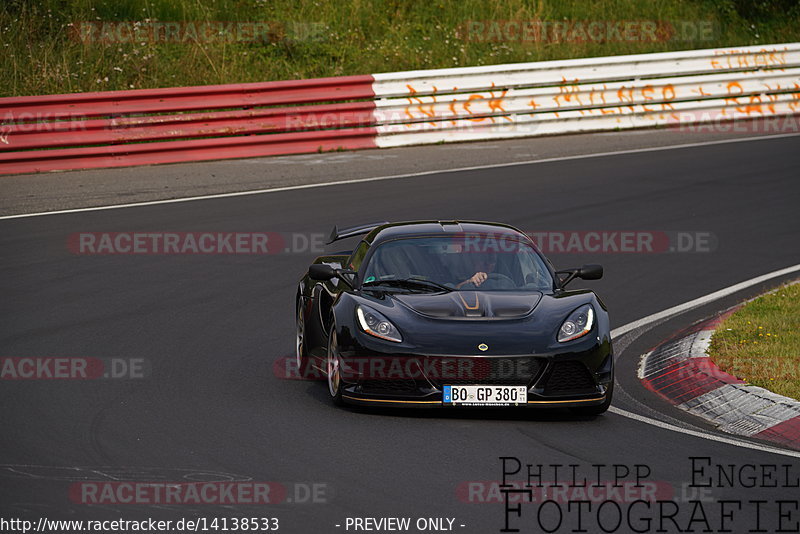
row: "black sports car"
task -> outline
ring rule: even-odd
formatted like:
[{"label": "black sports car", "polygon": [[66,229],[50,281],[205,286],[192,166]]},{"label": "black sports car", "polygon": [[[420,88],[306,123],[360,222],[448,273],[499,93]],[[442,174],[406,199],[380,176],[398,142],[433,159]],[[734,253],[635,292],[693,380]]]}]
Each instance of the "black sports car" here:
[{"label": "black sports car", "polygon": [[603,268],[597,264],[556,272],[527,235],[508,225],[454,220],[374,224],[333,231],[329,242],[364,235],[354,250],[317,258],[299,284],[296,307],[297,327],[296,358],[301,373],[322,372],[334,402],[407,407],[495,406],[566,407],[583,414],[602,414],[611,403],[614,378],[613,352],[606,307],[592,291],[564,289],[573,278],[599,279]]}]

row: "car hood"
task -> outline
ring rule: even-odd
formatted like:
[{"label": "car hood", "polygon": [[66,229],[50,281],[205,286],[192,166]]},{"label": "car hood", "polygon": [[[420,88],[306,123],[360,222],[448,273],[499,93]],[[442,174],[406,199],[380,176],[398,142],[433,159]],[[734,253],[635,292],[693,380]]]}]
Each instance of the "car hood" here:
[{"label": "car hood", "polygon": [[541,300],[542,292],[470,291],[453,291],[445,293],[435,293],[393,294],[392,298],[407,308],[419,314],[430,318],[453,319],[518,319],[530,315]]}]

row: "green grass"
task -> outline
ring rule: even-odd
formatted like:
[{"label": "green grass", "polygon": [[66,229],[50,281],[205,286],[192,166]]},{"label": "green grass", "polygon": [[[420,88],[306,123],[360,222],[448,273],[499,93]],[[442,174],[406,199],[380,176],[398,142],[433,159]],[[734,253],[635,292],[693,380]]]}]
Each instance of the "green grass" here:
[{"label": "green grass", "polygon": [[724,321],[713,335],[709,352],[710,357],[723,370],[749,383],[795,399],[800,399],[800,284],[793,284],[763,296],[747,304]]},{"label": "green grass", "polygon": [[[800,9],[796,0],[540,0],[316,0],[4,0],[0,5],[0,96],[248,82],[515,62],[797,41],[800,34]],[[493,20],[596,21],[706,21],[714,27],[710,38],[676,38],[657,42],[613,40],[606,42],[483,42],[464,39],[464,22]],[[89,21],[170,21],[231,21],[276,22],[267,39],[257,42],[188,42],[84,43],[70,35],[76,24]]]}]

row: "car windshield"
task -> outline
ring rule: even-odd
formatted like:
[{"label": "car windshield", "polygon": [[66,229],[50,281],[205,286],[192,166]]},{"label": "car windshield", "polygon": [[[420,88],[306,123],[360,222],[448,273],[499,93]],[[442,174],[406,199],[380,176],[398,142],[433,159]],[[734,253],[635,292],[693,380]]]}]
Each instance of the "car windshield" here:
[{"label": "car windshield", "polygon": [[387,241],[377,246],[364,269],[363,279],[364,285],[379,286],[385,281],[387,286],[394,280],[418,280],[429,281],[453,290],[510,291],[552,290],[553,279],[541,258],[529,243],[503,235],[501,239],[485,237],[473,237],[460,234],[455,236],[404,238]]}]

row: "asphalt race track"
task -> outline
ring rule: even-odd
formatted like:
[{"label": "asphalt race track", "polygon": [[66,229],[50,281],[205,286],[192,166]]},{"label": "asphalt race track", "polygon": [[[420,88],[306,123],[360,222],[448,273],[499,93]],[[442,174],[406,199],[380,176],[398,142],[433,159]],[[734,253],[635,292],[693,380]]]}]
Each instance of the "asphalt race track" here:
[{"label": "asphalt race track", "polygon": [[[571,480],[570,464],[583,476],[613,480],[616,469],[646,468],[662,494],[679,502],[675,522],[654,520],[649,531],[704,530],[695,507],[702,506],[713,531],[797,529],[800,458],[722,443],[656,427],[611,412],[596,418],[578,418],[566,412],[403,412],[337,409],[328,401],[325,383],[276,377],[274,362],[294,353],[294,298],[297,281],[315,254],[307,250],[251,255],[79,255],[67,247],[71,235],[82,232],[278,232],[305,235],[327,233],[334,223],[344,225],[384,220],[457,219],[503,221],[527,231],[658,231],[710,235],[712,246],[689,252],[549,253],[557,268],[602,262],[606,275],[601,281],[576,283],[595,289],[606,301],[615,327],[770,271],[800,263],[797,235],[800,228],[800,137],[785,138],[552,162],[191,202],[0,221],[1,357],[78,357],[143,359],[145,378],[94,380],[3,380],[0,384],[0,516],[91,519],[264,516],[280,518],[280,532],[344,532],[347,517],[453,518],[453,530],[466,533],[497,532],[505,526],[504,504],[469,502],[481,498],[469,483],[501,480],[501,457],[517,457],[524,464],[543,465],[543,480]],[[82,504],[69,497],[74,482],[109,481],[152,481],[245,480],[279,482],[289,491],[284,502],[261,506]],[[710,428],[662,403],[639,386],[634,373],[639,356],[657,341],[702,316],[780,281],[670,321],[617,345],[619,390],[614,407],[713,433]],[[626,519],[633,496],[621,503],[623,523],[616,526],[614,507],[606,506],[600,518],[586,510],[581,528],[563,497],[561,531],[647,531],[645,523]],[[709,488],[685,487],[693,481],[691,457],[708,457],[711,465],[754,466],[759,478],[750,488],[747,476]],[[538,532],[557,525],[557,505],[526,504],[508,521],[522,532]],[[633,507],[633,517],[658,517],[658,508]],[[721,499],[735,502],[721,509]]]}]

